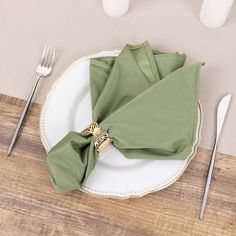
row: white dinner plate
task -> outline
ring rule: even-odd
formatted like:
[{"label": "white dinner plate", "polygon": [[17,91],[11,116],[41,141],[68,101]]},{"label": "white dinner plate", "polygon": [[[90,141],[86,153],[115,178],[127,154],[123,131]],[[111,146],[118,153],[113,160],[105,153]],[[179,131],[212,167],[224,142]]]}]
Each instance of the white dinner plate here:
[{"label": "white dinner plate", "polygon": [[[168,186],[177,180],[184,172],[188,164],[195,154],[199,141],[202,119],[202,111],[199,103],[198,116],[198,123],[195,142],[190,153],[186,160],[140,160],[128,159],[119,152],[116,148],[111,145],[104,150],[100,155],[94,170],[92,172],[82,190],[87,193],[93,194],[106,197],[127,198],[132,197],[140,197],[148,193],[160,190]],[[41,112],[40,127],[41,138],[47,152],[70,131],[82,131],[92,121],[91,116],[90,92],[89,85],[89,65],[91,57],[110,56],[117,56],[121,50],[115,50],[111,51],[106,51],[80,59],[70,66],[53,86],[47,96],[46,101]]]}]

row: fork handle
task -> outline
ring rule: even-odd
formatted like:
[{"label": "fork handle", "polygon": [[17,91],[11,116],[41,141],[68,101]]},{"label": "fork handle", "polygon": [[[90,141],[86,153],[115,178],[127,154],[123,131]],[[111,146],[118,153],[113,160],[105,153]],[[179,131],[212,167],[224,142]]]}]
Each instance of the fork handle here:
[{"label": "fork handle", "polygon": [[22,125],[27,113],[30,106],[31,102],[36,90],[38,84],[41,77],[41,75],[38,75],[35,82],[34,86],[33,86],[29,95],[26,103],[18,121],[14,134],[13,134],[11,142],[9,147],[7,151],[7,156],[10,156],[11,153],[15,143],[17,139],[17,137],[20,131]]}]

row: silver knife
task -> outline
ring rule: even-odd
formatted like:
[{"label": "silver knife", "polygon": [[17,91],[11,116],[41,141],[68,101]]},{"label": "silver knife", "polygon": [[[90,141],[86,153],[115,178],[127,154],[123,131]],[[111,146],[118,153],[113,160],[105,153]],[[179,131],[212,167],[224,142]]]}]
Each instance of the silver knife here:
[{"label": "silver knife", "polygon": [[208,174],[205,187],[201,210],[199,218],[202,220],[203,219],[207,203],[208,195],[209,190],[212,177],[213,170],[216,157],[216,154],[217,146],[220,135],[228,109],[232,95],[230,94],[229,94],[225,96],[220,100],[217,111],[217,120],[216,135],[214,147],[212,153]]}]

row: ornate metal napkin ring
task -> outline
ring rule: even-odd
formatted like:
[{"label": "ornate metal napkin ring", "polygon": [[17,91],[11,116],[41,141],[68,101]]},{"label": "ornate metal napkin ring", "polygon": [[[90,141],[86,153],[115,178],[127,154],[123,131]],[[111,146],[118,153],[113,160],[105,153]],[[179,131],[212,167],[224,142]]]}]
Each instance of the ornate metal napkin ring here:
[{"label": "ornate metal napkin ring", "polygon": [[112,142],[112,141],[109,137],[107,132],[101,129],[96,122],[93,122],[90,124],[81,132],[92,134],[95,139],[95,143],[94,145],[98,153],[102,151],[108,144]]}]

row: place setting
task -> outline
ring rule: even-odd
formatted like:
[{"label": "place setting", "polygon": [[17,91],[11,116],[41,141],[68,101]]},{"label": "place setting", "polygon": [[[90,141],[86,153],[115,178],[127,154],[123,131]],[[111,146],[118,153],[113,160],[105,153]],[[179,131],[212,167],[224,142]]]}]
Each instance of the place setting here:
[{"label": "place setting", "polygon": [[[74,62],[57,80],[48,93],[40,115],[40,136],[47,153],[45,166],[47,164],[50,174],[49,179],[55,191],[60,194],[79,190],[91,195],[100,197],[124,199],[141,197],[147,194],[162,190],[177,181],[184,172],[195,155],[200,141],[203,118],[203,111],[198,97],[199,91],[199,78],[205,63],[200,61],[192,64],[186,64],[186,55],[178,53],[168,53],[160,52],[150,46],[149,41],[134,45],[127,44],[119,50],[102,51],[98,53],[84,57]],[[51,75],[55,62],[56,48],[45,46],[40,63],[36,69],[37,78],[20,117],[6,155],[10,157],[40,79]],[[216,139],[209,168],[200,216],[203,220],[215,161],[217,145],[231,98],[231,93],[222,98],[217,111],[217,120]]]},{"label": "place setting", "polygon": [[207,236],[236,235],[236,174],[236,149],[235,142],[236,134],[234,97],[236,89],[234,58],[236,32],[235,27],[235,0],[170,1],[102,0],[41,1],[2,2],[0,10],[1,21],[0,88],[0,208],[0,236],[18,235],[43,236],[56,235],[107,236],[160,235]]}]

